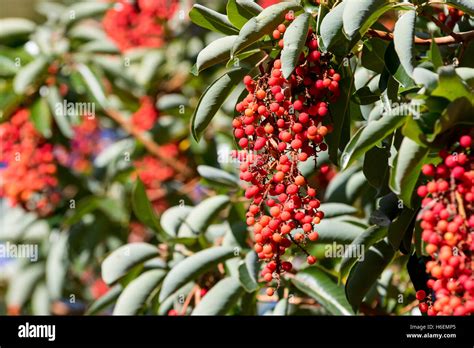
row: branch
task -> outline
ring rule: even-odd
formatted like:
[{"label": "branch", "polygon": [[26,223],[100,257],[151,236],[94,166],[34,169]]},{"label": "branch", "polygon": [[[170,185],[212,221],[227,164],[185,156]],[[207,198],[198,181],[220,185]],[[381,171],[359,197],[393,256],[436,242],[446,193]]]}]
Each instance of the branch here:
[{"label": "branch", "polygon": [[[432,41],[439,45],[448,45],[457,43],[466,42],[474,40],[474,30],[471,31],[456,33],[456,37],[450,36],[452,35],[442,37],[438,37],[433,39],[424,39],[416,37],[415,36],[414,43],[418,45],[431,45]],[[389,41],[393,41],[393,33],[386,32],[381,30],[369,29],[367,33],[372,37],[374,37]]]},{"label": "branch", "polygon": [[136,128],[131,124],[116,110],[110,108],[105,110],[108,116],[120,125],[123,129],[142,143],[147,150],[158,158],[164,163],[169,166],[173,168],[176,172],[188,177],[192,174],[189,168],[182,163],[178,161],[174,158],[166,156],[162,151],[159,145],[150,138],[146,137],[144,133]]}]

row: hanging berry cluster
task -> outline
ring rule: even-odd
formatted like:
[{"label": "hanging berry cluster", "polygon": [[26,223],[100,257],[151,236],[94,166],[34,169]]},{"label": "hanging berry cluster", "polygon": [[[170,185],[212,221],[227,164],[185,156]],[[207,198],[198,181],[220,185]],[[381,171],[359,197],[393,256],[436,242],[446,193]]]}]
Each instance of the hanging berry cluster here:
[{"label": "hanging berry cluster", "polygon": [[138,0],[134,1],[124,0],[116,1],[114,8],[110,9],[106,14],[103,21],[104,28],[108,36],[117,44],[122,52],[135,47],[144,47],[159,48],[165,43],[166,33],[166,22],[170,20],[178,10],[179,6],[179,0]]},{"label": "hanging berry cluster", "polygon": [[29,111],[25,109],[20,109],[13,115],[9,121],[0,125],[0,141],[2,148],[0,156],[0,172],[1,178],[0,197],[7,197],[13,206],[19,204],[28,210],[37,212],[41,215],[48,215],[60,200],[60,194],[56,188],[57,182],[56,173],[57,169],[54,159],[53,146],[45,141],[29,120]]},{"label": "hanging berry cluster", "polygon": [[[249,94],[235,106],[239,115],[233,120],[234,134],[239,146],[246,151],[241,155],[240,178],[249,184],[244,196],[252,201],[247,214],[247,224],[253,227],[255,244],[254,248],[260,259],[268,263],[261,274],[266,282],[279,281],[279,276],[282,271],[291,271],[292,264],[281,259],[287,248],[295,244],[306,253],[308,264],[316,263],[316,258],[306,252],[303,246],[307,240],[315,241],[319,238],[314,226],[325,216],[323,212],[318,210],[321,202],[316,198],[317,190],[309,186],[306,179],[298,169],[298,163],[316,159],[319,152],[328,150],[323,138],[333,129],[329,121],[328,103],[336,101],[339,94],[339,81],[341,77],[329,66],[329,56],[323,56],[319,50],[316,36],[310,29],[306,43],[306,53],[301,54],[298,65],[287,80],[282,75],[282,63],[280,59],[273,60],[266,69],[262,68],[261,74],[254,79],[250,76],[246,76],[243,81]],[[286,29],[286,24],[280,24],[273,34],[279,46],[283,46],[282,35]],[[288,13],[285,18],[287,22],[293,20],[293,13]],[[266,293],[271,296],[274,290],[269,286]]]},{"label": "hanging berry cluster", "polygon": [[431,164],[423,166],[422,171],[425,176],[432,178],[426,185],[419,186],[417,190],[418,196],[423,197],[421,217],[422,239],[426,244],[425,250],[433,258],[426,263],[427,271],[432,277],[428,282],[428,287],[434,291],[428,296],[420,296],[419,300],[424,300],[420,305],[420,310],[431,315],[468,315],[474,313],[474,283],[472,254],[474,250],[474,154],[472,146],[472,139],[470,135],[463,135],[450,154],[444,150],[440,152],[442,162],[436,166]]},{"label": "hanging berry cluster", "polygon": [[140,130],[145,131],[152,129],[158,117],[158,111],[156,108],[152,98],[147,96],[141,98],[140,102],[140,106],[138,110],[132,115],[131,121],[133,126]]},{"label": "hanging berry cluster", "polygon": [[[155,210],[160,213],[168,208],[168,204],[164,197],[165,183],[173,180],[178,173],[171,167],[162,162],[156,157],[152,155],[147,155],[139,159],[135,160],[133,165],[136,169],[136,173],[144,185],[148,196]],[[178,145],[173,143],[169,143],[161,146],[160,149],[163,155],[175,158],[179,158],[179,160],[185,162],[185,159],[183,158]]]},{"label": "hanging berry cluster", "polygon": [[448,9],[447,14],[443,11],[438,14],[438,17],[439,21],[446,25],[448,28],[453,29],[459,20],[464,16],[464,12],[453,7],[449,6],[448,5]]}]

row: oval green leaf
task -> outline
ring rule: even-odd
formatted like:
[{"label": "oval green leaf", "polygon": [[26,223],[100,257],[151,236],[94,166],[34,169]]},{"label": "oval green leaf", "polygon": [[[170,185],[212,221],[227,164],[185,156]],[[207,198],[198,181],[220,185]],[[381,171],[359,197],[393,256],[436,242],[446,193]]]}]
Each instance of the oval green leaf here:
[{"label": "oval green leaf", "polygon": [[392,169],[390,173],[390,179],[389,183],[391,190],[399,196],[407,207],[411,207],[411,200],[416,184],[421,172],[421,168],[426,157],[429,151],[429,149],[420,145],[411,139],[406,137],[402,141],[397,155],[394,161]]},{"label": "oval green leaf", "polygon": [[193,137],[198,142],[202,134],[224,102],[236,86],[242,79],[246,72],[244,69],[235,69],[223,75],[211,84],[205,91],[201,97],[193,115],[191,121],[191,130]]},{"label": "oval green leaf", "polygon": [[288,78],[295,68],[306,41],[311,19],[312,18],[310,13],[305,12],[297,17],[288,27],[285,32],[283,38],[284,46],[281,55],[283,77]]},{"label": "oval green leaf", "polygon": [[226,247],[214,247],[200,251],[185,259],[172,268],[164,280],[162,286],[159,297],[159,301],[162,302],[169,296],[182,286],[218,264],[234,256],[234,249]]},{"label": "oval green leaf", "polygon": [[126,287],[119,296],[113,312],[114,315],[137,315],[141,311],[152,294],[161,282],[166,274],[166,271],[157,269],[148,271],[142,274],[131,282]]},{"label": "oval green leaf", "polygon": [[244,291],[237,279],[233,277],[229,277],[221,280],[208,292],[194,309],[191,315],[224,315],[228,313],[237,302]]},{"label": "oval green leaf", "polygon": [[212,182],[232,187],[238,187],[239,183],[239,179],[233,175],[221,169],[219,169],[209,166],[203,165],[197,166],[197,170],[201,177]]},{"label": "oval green leaf", "polygon": [[27,19],[23,18],[5,18],[0,20],[0,29],[1,27],[0,36],[0,42],[11,38],[24,37],[30,34],[34,31],[36,27],[35,23]]},{"label": "oval green leaf", "polygon": [[245,260],[241,261],[238,269],[239,275],[239,280],[242,285],[246,291],[250,293],[256,291],[258,288],[258,277],[259,265],[260,265],[257,254],[253,250],[246,255]]},{"label": "oval green leaf", "polygon": [[356,161],[356,160],[399,127],[406,121],[406,117],[390,114],[386,114],[385,116],[375,121],[370,122],[366,127],[360,129],[347,145],[341,157],[341,166],[343,170]]},{"label": "oval green leaf", "polygon": [[158,249],[154,246],[146,243],[132,243],[121,246],[106,257],[102,264],[101,268],[102,278],[107,284],[111,284],[117,281],[128,273],[130,270],[146,261],[159,255]]},{"label": "oval green leaf", "polygon": [[240,29],[248,20],[257,15],[263,10],[262,7],[252,0],[229,0],[226,9],[227,13],[227,17],[234,26]]},{"label": "oval green leaf", "polygon": [[39,83],[39,79],[46,71],[48,64],[48,60],[44,57],[40,56],[19,70],[17,74],[13,80],[13,88],[16,94],[20,95],[25,94],[30,87]]},{"label": "oval green leaf", "polygon": [[336,281],[325,271],[319,267],[314,266],[305,269],[297,273],[295,277],[292,279],[292,283],[301,291],[315,299],[332,314],[337,315],[354,315],[345,297],[344,290],[342,286],[337,285]]},{"label": "oval green leaf", "polygon": [[394,255],[394,250],[386,240],[383,240],[370,248],[364,256],[364,259],[357,262],[351,270],[345,286],[345,290],[347,299],[355,311],[358,309],[368,291],[377,280],[385,268],[391,261]]},{"label": "oval green leaf", "polygon": [[345,276],[349,271],[354,264],[360,259],[364,258],[367,251],[370,247],[383,238],[387,235],[387,228],[382,227],[374,225],[370,227],[358,236],[346,249],[342,260],[341,261],[339,270],[341,278]]},{"label": "oval green leaf", "polygon": [[414,44],[416,13],[414,10],[410,10],[401,16],[396,23],[395,26],[393,36],[394,34],[394,46],[399,58],[401,64],[410,77],[413,73],[414,67],[414,57],[415,53]]},{"label": "oval green leaf", "polygon": [[284,2],[282,3],[276,4],[265,9],[257,16],[250,19],[241,29],[238,37],[233,46],[231,56],[233,56],[260,39],[264,36],[272,33],[272,32],[284,19],[285,14],[289,11],[298,11],[302,10],[301,6],[294,2]]},{"label": "oval green leaf", "polygon": [[216,40],[212,42],[202,50],[200,52],[197,57],[196,62],[194,69],[195,75],[199,74],[202,71],[218,63],[229,60],[231,54],[231,50],[236,39],[238,35],[230,35]]},{"label": "oval green leaf", "polygon": [[238,34],[238,29],[233,26],[226,16],[206,7],[199,4],[195,4],[189,14],[189,16],[193,23],[209,30],[229,35]]},{"label": "oval green leaf", "polygon": [[219,196],[210,197],[194,207],[180,227],[178,234],[179,238],[186,237],[194,237],[205,232],[207,228],[215,217],[231,202],[228,196],[218,195]]}]

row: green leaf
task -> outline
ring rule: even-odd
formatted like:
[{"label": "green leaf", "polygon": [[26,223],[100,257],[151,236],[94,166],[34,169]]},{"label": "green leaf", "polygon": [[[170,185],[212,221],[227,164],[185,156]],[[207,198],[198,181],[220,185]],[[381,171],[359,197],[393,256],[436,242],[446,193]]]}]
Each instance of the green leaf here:
[{"label": "green leaf", "polygon": [[356,91],[353,95],[352,97],[353,101],[359,105],[367,105],[372,104],[380,100],[380,94],[378,91],[374,92],[373,93],[369,87],[370,86],[364,86]]},{"label": "green leaf", "polygon": [[221,169],[219,169],[209,166],[201,165],[197,167],[198,174],[205,179],[215,183],[231,187],[238,187],[240,182],[238,178],[231,174]]},{"label": "green leaf", "polygon": [[276,305],[273,311],[272,315],[281,316],[287,316],[288,314],[289,306],[289,302],[288,298],[282,298]]},{"label": "green leaf", "polygon": [[411,199],[424,161],[430,149],[421,146],[409,138],[405,137],[401,144],[397,155],[394,161],[392,171],[391,169],[389,185],[392,191],[398,195],[407,207],[411,207]]},{"label": "green leaf", "polygon": [[170,270],[163,282],[159,297],[159,301],[162,302],[169,296],[182,286],[218,264],[226,260],[235,256],[233,248],[223,247],[213,247],[198,252],[180,262]]},{"label": "green leaf", "polygon": [[8,306],[12,306],[21,308],[28,302],[31,297],[36,286],[41,279],[44,275],[44,264],[37,263],[25,268],[17,271],[10,284],[7,291],[5,299]]},{"label": "green leaf", "polygon": [[47,99],[49,106],[50,110],[52,114],[56,124],[63,135],[67,138],[73,138],[74,132],[72,127],[70,117],[67,113],[63,114],[68,110],[64,110],[63,103],[64,99],[60,95],[58,88],[55,86],[50,86],[48,90]]},{"label": "green leaf", "polygon": [[0,56],[0,77],[11,77],[15,75],[17,73],[18,69],[14,61],[8,57],[1,55]]},{"label": "green leaf", "polygon": [[120,295],[123,289],[121,284],[116,284],[108,290],[108,292],[93,302],[87,310],[85,315],[94,315],[98,314],[105,309],[113,304],[117,299]]},{"label": "green leaf", "polygon": [[238,33],[238,29],[233,26],[226,16],[206,7],[199,4],[195,4],[189,14],[189,16],[193,23],[209,30],[229,35],[233,35]]},{"label": "green leaf", "polygon": [[396,81],[400,83],[403,88],[409,88],[415,86],[413,81],[404,68],[401,64],[397,54],[395,48],[393,41],[389,43],[389,44],[385,52],[384,59],[385,57],[385,65],[387,69]]},{"label": "green leaf", "polygon": [[472,16],[474,16],[474,3],[471,1],[473,0],[447,0],[446,2],[451,5],[471,15]]},{"label": "green leaf", "polygon": [[154,211],[153,207],[150,202],[146,193],[145,187],[141,180],[137,178],[135,185],[132,191],[132,208],[134,213],[141,222],[157,231],[159,230],[159,223]]},{"label": "green leaf", "polygon": [[69,262],[68,258],[69,254],[68,249],[69,245],[68,240],[68,235],[64,233],[57,236],[57,239],[52,244],[48,253],[48,257],[46,263],[46,283],[49,295],[52,300],[57,300],[62,298],[63,289],[65,284]]},{"label": "green leaf", "polygon": [[282,70],[284,78],[289,78],[297,64],[306,41],[311,19],[312,18],[310,13],[305,12],[297,17],[288,27],[285,32],[283,38],[284,46],[281,54]]},{"label": "green leaf", "polygon": [[176,206],[168,209],[161,215],[160,222],[162,228],[170,237],[177,238],[180,227],[186,218],[193,209],[193,207],[189,206]]},{"label": "green leaf", "polygon": [[399,58],[401,64],[404,68],[407,73],[411,76],[413,72],[414,66],[414,59],[415,53],[414,44],[416,13],[414,10],[411,10],[402,15],[398,20],[395,25],[394,32],[393,31],[394,39],[394,46]]},{"label": "green leaf", "polygon": [[436,96],[443,97],[451,101],[453,101],[459,98],[465,97],[473,103],[474,103],[474,97],[473,93],[465,83],[461,79],[456,73],[455,69],[451,66],[438,69],[439,77],[439,82],[438,86],[430,95]]},{"label": "green leaf", "polygon": [[321,43],[322,43],[321,48],[334,54],[341,57],[347,55],[347,54],[355,43],[355,40],[349,41],[343,32],[343,15],[346,4],[345,0],[331,10],[323,19],[320,26]]},{"label": "green leaf", "polygon": [[108,284],[114,283],[127,274],[130,270],[148,260],[158,256],[159,254],[158,250],[155,246],[145,243],[132,243],[121,246],[106,257],[102,264],[102,279]]},{"label": "green leaf", "polygon": [[347,300],[346,300],[343,287],[338,285],[332,277],[324,270],[317,266],[312,266],[297,273],[296,275],[291,281],[299,290],[312,297],[332,314],[335,315],[354,315]]},{"label": "green leaf", "polygon": [[376,145],[378,143],[384,139],[398,128],[406,121],[406,117],[396,115],[386,114],[385,116],[375,121],[370,122],[366,127],[360,129],[353,137],[344,150],[343,154],[341,156],[341,168],[344,169],[353,163],[361,156]]},{"label": "green leaf", "polygon": [[1,27],[0,36],[0,43],[8,39],[16,38],[21,37],[25,37],[35,31],[36,25],[35,23],[27,19],[23,18],[5,18],[0,20],[0,29]]},{"label": "green leaf", "polygon": [[455,69],[457,75],[462,79],[472,88],[474,88],[474,68],[460,67]]},{"label": "green leaf", "polygon": [[322,203],[318,209],[319,210],[324,212],[324,217],[326,218],[330,218],[345,215],[351,215],[356,213],[357,209],[353,206],[341,203]]},{"label": "green leaf", "polygon": [[364,258],[367,251],[370,247],[380,240],[384,238],[387,234],[387,228],[375,225],[370,227],[358,236],[345,250],[345,252],[340,264],[339,270],[341,278],[345,277],[355,263],[360,259]]},{"label": "green leaf", "polygon": [[429,70],[424,68],[416,67],[413,71],[412,76],[415,82],[419,85],[423,85],[429,91],[433,90],[438,84],[438,75]]},{"label": "green leaf", "polygon": [[346,244],[350,243],[361,234],[365,230],[362,227],[343,221],[332,218],[333,219],[328,219],[324,218],[319,224],[315,225],[314,230],[318,232],[319,236],[318,243],[331,243],[335,242],[341,244]]},{"label": "green leaf", "polygon": [[196,76],[202,71],[216,64],[230,59],[231,50],[234,43],[238,35],[231,35],[220,38],[212,42],[202,50],[200,52],[197,57],[195,66],[193,69]]},{"label": "green leaf", "polygon": [[166,271],[158,269],[156,270],[151,270],[144,273],[129,283],[119,296],[113,312],[114,315],[135,315],[139,314],[154,291],[159,285],[166,275]]},{"label": "green leaf", "polygon": [[80,46],[79,46],[78,50],[81,52],[91,53],[104,54],[119,54],[120,50],[119,49],[115,43],[108,39],[103,39],[99,40],[94,40],[86,43]]},{"label": "green leaf", "polygon": [[367,293],[382,273],[385,268],[391,261],[394,255],[394,251],[387,241],[384,240],[369,248],[363,259],[357,262],[351,270],[345,285],[346,298],[352,306],[355,312],[358,309],[364,298]]},{"label": "green leaf", "polygon": [[97,17],[102,15],[110,8],[112,4],[110,3],[98,2],[86,1],[84,2],[79,2],[69,6],[62,16],[61,21],[66,24],[71,25],[81,20],[93,17]]},{"label": "green leaf", "polygon": [[362,37],[365,33],[377,20],[382,14],[395,6],[394,2],[387,0],[346,0],[345,3],[346,3],[343,14],[343,28],[346,35],[350,40]]},{"label": "green leaf", "polygon": [[239,275],[239,280],[241,284],[246,291],[250,293],[256,291],[258,288],[258,277],[259,265],[260,265],[257,254],[253,250],[246,255],[245,260],[242,260],[240,264],[238,269]]},{"label": "green leaf", "polygon": [[439,47],[433,39],[430,46],[430,50],[428,52],[428,58],[430,62],[432,62],[436,70],[437,69],[441,67],[445,65],[444,64],[442,56]]},{"label": "green leaf", "polygon": [[362,51],[361,62],[362,66],[368,69],[376,72],[380,72],[384,70],[385,65],[384,54],[388,44],[387,42],[381,39],[377,38],[371,38],[363,42],[365,43]]},{"label": "green leaf", "polygon": [[191,120],[191,129],[194,140],[199,141],[202,134],[224,102],[236,86],[242,79],[247,71],[243,69],[235,69],[224,74],[211,84],[204,92],[199,101]]},{"label": "green leaf", "polygon": [[400,215],[390,224],[388,231],[388,240],[394,249],[394,250],[398,250],[402,241],[403,237],[407,231],[411,225],[412,230],[414,226],[413,224],[416,213],[416,211],[406,207],[404,207]]},{"label": "green leaf", "polygon": [[284,2],[276,4],[265,9],[257,16],[250,19],[241,29],[239,35],[234,44],[232,49],[231,56],[233,56],[260,39],[264,36],[271,34],[278,25],[283,22],[285,14],[289,11],[299,11],[303,9],[296,2]]},{"label": "green leaf", "polygon": [[389,148],[384,148],[374,147],[365,153],[364,157],[363,172],[365,177],[370,184],[374,187],[378,189],[382,188],[388,183],[387,177],[389,166],[390,151]]},{"label": "green leaf", "polygon": [[26,93],[32,86],[40,83],[39,79],[46,71],[48,66],[48,62],[47,58],[40,56],[20,69],[16,75],[13,80],[13,88],[16,94],[21,95]]},{"label": "green leaf", "polygon": [[237,279],[233,277],[228,277],[221,280],[215,285],[208,292],[194,309],[191,315],[224,315],[228,313],[237,302],[243,293],[243,289]]},{"label": "green leaf", "polygon": [[79,73],[83,79],[91,95],[102,109],[106,109],[109,103],[104,91],[104,89],[99,80],[88,66],[81,63],[76,64],[76,69]]},{"label": "green leaf", "polygon": [[261,6],[256,3],[252,0],[229,0],[226,9],[228,18],[232,24],[236,27],[240,29],[248,20],[257,15],[263,10]]},{"label": "green leaf", "polygon": [[50,307],[51,303],[50,304],[50,299],[47,288],[44,283],[39,283],[41,284],[37,285],[32,295],[31,302],[32,314],[35,316],[42,316],[51,315]]},{"label": "green leaf", "polygon": [[187,216],[185,220],[181,225],[178,234],[179,237],[196,237],[200,234],[204,233],[212,221],[230,202],[229,196],[219,195],[208,198],[193,208],[193,209]]},{"label": "green leaf", "polygon": [[45,138],[49,138],[52,134],[51,129],[51,113],[47,101],[43,98],[40,97],[35,101],[31,107],[31,119],[35,127]]}]

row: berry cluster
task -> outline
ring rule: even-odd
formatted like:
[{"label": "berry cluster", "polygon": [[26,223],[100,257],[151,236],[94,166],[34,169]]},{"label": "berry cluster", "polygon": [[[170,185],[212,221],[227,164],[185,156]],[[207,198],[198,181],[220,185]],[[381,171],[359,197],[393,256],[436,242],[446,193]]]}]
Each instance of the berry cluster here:
[{"label": "berry cluster", "polygon": [[134,127],[140,130],[145,131],[152,129],[158,117],[158,112],[156,108],[152,98],[145,96],[140,101],[140,107],[132,116],[131,121]]},{"label": "berry cluster", "polygon": [[179,0],[139,0],[135,1],[121,0],[116,3],[114,7],[107,12],[103,20],[103,25],[107,34],[118,46],[123,51],[137,47],[149,47],[156,48],[160,47],[165,43],[166,33],[166,22],[172,18],[179,8]]},{"label": "berry cluster", "polygon": [[[249,94],[235,106],[239,114],[233,121],[234,135],[240,147],[246,150],[240,160],[241,179],[249,183],[244,195],[252,201],[247,214],[247,224],[253,227],[255,243],[254,249],[258,254],[259,258],[268,262],[262,273],[264,280],[270,283],[274,278],[279,281],[279,274],[283,271],[289,271],[293,268],[291,262],[282,262],[281,257],[293,243],[303,250],[302,243],[318,240],[318,234],[314,229],[324,216],[323,212],[318,210],[320,202],[316,197],[317,191],[308,185],[306,178],[302,176],[298,168],[298,163],[306,161],[312,156],[316,160],[318,152],[328,150],[323,138],[332,130],[331,125],[327,125],[329,116],[328,103],[336,101],[339,94],[339,81],[341,77],[329,65],[329,57],[320,54],[316,37],[310,29],[306,43],[307,53],[301,55],[298,66],[287,80],[282,76],[281,59],[275,59],[254,79],[250,76],[246,76],[243,81]],[[280,47],[284,44],[281,37],[286,29],[286,24],[280,24],[272,36]],[[312,265],[317,259],[307,253],[307,262]],[[290,21],[294,18],[292,12],[285,16],[286,21]],[[274,290],[268,287],[267,294],[272,295]]]},{"label": "berry cluster", "polygon": [[440,22],[441,22],[451,29],[453,29],[458,21],[464,16],[464,12],[453,7],[449,6],[448,7],[448,15],[445,14],[445,12],[441,12],[438,14],[438,18]]},{"label": "berry cluster", "polygon": [[20,109],[13,115],[9,121],[0,125],[0,141],[2,145],[2,151],[0,155],[0,172],[2,177],[0,191],[0,197],[6,197],[14,205],[21,204],[25,209],[38,212],[42,216],[50,214],[61,198],[56,188],[58,181],[56,176],[57,167],[54,161],[53,146],[45,141],[29,120],[29,111],[25,109]]},{"label": "berry cluster", "polygon": [[[157,212],[162,212],[168,208],[168,205],[165,199],[163,199],[163,183],[172,180],[177,174],[175,170],[162,162],[156,157],[151,155],[147,155],[142,158],[134,161],[134,167],[136,168],[136,172],[138,176],[143,183],[147,192],[148,197],[152,203],[154,208]],[[178,145],[171,143],[164,145],[160,148],[163,154],[170,157],[179,158],[180,156]]]},{"label": "berry cluster", "polygon": [[435,166],[431,164],[423,166],[422,171],[424,175],[432,179],[425,185],[419,186],[417,190],[418,196],[423,197],[422,204],[422,212],[420,213],[422,233],[422,239],[426,244],[425,250],[433,258],[425,265],[432,278],[428,282],[428,287],[433,290],[433,294],[428,296],[426,303],[420,304],[420,310],[431,315],[468,315],[474,313],[474,284],[472,252],[474,251],[474,153],[472,149],[472,139],[470,135],[462,135],[451,154],[443,149],[439,154],[443,162]]}]

